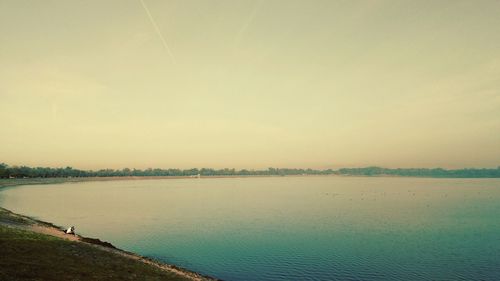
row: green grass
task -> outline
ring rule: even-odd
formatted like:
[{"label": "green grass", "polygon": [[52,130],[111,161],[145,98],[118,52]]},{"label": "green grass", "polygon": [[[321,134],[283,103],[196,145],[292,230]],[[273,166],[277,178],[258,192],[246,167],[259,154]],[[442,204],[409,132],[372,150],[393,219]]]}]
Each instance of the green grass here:
[{"label": "green grass", "polygon": [[17,215],[1,207],[0,208],[0,223],[4,223],[12,225],[17,225],[15,224],[22,225],[30,225],[34,222],[25,217]]},{"label": "green grass", "polygon": [[[18,215],[0,207],[0,281],[32,280],[49,280],[53,281],[66,280],[76,281],[83,280],[189,280],[174,273],[164,271],[154,266],[113,253],[105,251],[84,243],[70,241],[21,229],[27,225],[38,224],[55,227],[54,225]],[[13,186],[39,184],[54,184],[68,182],[103,180],[95,178],[41,178],[39,179],[0,179],[0,189]]]},{"label": "green grass", "polygon": [[0,225],[0,280],[6,281],[15,280],[118,280],[187,280],[182,277],[161,270],[153,266],[93,247],[87,244],[69,241],[46,235]]}]

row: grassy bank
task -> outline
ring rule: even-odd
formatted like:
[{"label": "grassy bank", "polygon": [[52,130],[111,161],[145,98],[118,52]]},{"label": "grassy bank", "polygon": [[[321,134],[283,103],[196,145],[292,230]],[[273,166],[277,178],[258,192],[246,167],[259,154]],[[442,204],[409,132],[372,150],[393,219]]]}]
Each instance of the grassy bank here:
[{"label": "grassy bank", "polygon": [[172,273],[166,272],[149,265],[94,248],[92,246],[29,231],[0,226],[0,280],[110,280],[190,280]]},{"label": "grassy bank", "polygon": [[[56,226],[13,213],[0,207],[0,280],[4,281],[19,280],[153,280],[214,280],[173,266],[160,263],[113,247],[96,239],[67,235]],[[51,184],[72,181],[81,181],[81,179],[71,179],[57,178],[55,179],[22,179],[0,180],[0,188],[14,186],[32,184]],[[90,177],[82,180],[92,180]]]}]

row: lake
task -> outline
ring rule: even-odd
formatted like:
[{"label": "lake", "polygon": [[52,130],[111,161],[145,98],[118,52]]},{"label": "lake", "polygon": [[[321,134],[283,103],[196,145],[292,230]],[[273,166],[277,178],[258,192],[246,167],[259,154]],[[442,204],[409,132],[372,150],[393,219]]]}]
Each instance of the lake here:
[{"label": "lake", "polygon": [[500,280],[500,179],[430,179],[424,178],[305,176],[301,177],[270,177],[130,180],[102,181],[13,187],[0,191],[0,205],[12,211],[64,226],[75,225],[77,233],[111,242],[115,246],[204,274],[228,280]]}]

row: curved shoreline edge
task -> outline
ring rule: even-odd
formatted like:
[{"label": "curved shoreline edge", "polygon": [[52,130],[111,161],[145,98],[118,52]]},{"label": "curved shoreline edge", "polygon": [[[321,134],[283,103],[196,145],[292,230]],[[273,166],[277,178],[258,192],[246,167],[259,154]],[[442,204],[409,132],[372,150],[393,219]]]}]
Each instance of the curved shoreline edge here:
[{"label": "curved shoreline edge", "polygon": [[[15,213],[0,206],[0,226],[47,235],[61,239],[84,244],[103,251],[129,259],[132,261],[137,261],[156,268],[160,270],[175,274],[190,280],[204,281],[221,280],[215,278],[197,273],[173,264],[166,263],[115,247],[111,243],[99,240],[99,239],[64,233],[63,228],[48,222],[43,221],[27,216]],[[73,179],[57,178],[59,179],[40,179],[36,181],[30,181],[18,180],[0,183],[0,189],[17,186],[35,185],[42,184],[53,184],[73,182],[79,182],[83,180]],[[108,179],[104,178],[98,179],[85,179],[82,181],[117,180],[116,178]]]}]

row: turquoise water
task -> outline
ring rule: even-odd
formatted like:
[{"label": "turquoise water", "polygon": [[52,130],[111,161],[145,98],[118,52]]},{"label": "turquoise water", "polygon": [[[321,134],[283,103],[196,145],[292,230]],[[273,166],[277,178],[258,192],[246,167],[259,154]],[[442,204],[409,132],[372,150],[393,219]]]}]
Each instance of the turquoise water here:
[{"label": "turquoise water", "polygon": [[15,187],[0,191],[0,204],[5,208],[64,226],[75,225],[78,233],[112,242],[116,246],[225,280],[500,280],[500,179],[356,178],[355,177],[315,177],[227,178],[110,181]]}]

